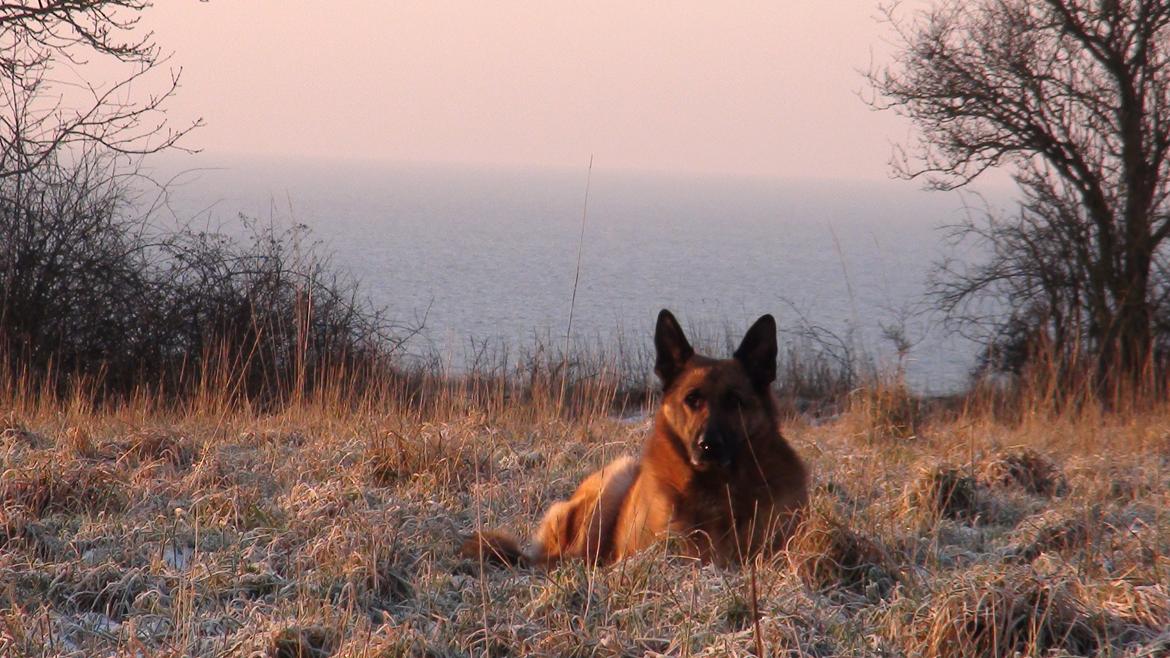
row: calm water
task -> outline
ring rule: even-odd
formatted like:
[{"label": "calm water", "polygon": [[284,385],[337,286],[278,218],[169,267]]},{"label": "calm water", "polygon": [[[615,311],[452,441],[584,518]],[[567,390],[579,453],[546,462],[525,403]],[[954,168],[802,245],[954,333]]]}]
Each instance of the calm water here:
[{"label": "calm water", "polygon": [[[961,216],[957,197],[919,191],[913,183],[801,182],[617,174],[595,165],[591,181],[572,334],[580,340],[611,340],[618,333],[649,342],[657,309],[670,307],[688,328],[719,335],[727,323],[742,330],[761,313],[772,312],[784,328],[800,325],[800,316],[844,336],[851,326],[860,345],[889,363],[891,348],[879,329],[919,303],[931,264],[944,253],[939,225]],[[194,166],[216,168],[185,176],[173,190],[171,207],[178,216],[230,222],[240,212],[259,218],[303,222],[335,252],[335,262],[351,270],[375,301],[409,322],[426,312],[426,330],[414,349],[436,348],[457,366],[466,356],[472,338],[528,346],[535,335],[563,336],[568,322],[581,227],[587,171],[511,171],[320,162],[215,161],[202,155]],[[941,392],[961,385],[971,364],[972,346],[932,328],[932,317],[915,317],[905,324],[910,338],[916,341],[906,371],[917,389]]]}]

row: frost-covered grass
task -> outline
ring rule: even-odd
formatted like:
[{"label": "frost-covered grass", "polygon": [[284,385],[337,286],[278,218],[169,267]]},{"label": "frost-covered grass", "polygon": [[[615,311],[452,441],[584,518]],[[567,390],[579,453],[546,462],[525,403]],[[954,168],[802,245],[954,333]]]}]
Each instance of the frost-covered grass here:
[{"label": "frost-covered grass", "polygon": [[457,396],[422,413],[390,402],[349,406],[303,403],[273,416],[199,404],[185,412],[159,410],[147,401],[104,412],[74,403],[14,404],[0,414],[0,655],[250,656],[754,655],[760,645],[771,655],[993,656],[1086,655],[1155,656],[1170,651],[1170,409],[1124,415],[1025,415],[1008,426],[987,413],[939,414],[892,426],[869,402],[829,421],[791,420],[784,432],[813,469],[814,493],[807,521],[787,553],[732,571],[696,564],[657,549],[599,571],[571,563],[546,571],[482,567],[456,555],[457,536],[480,526],[528,532],[549,502],[568,494],[589,470],[638,448],[649,423],[587,412],[568,418],[527,402],[461,405]]}]

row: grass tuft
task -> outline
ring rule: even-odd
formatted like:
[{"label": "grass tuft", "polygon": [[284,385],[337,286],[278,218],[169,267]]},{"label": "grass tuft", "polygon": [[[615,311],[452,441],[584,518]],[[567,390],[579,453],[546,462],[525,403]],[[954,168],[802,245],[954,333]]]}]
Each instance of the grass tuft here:
[{"label": "grass tuft", "polygon": [[1081,656],[1095,654],[1106,631],[1103,619],[1090,613],[1074,596],[1075,584],[1070,580],[1044,577],[1026,568],[1005,570],[977,569],[941,583],[921,608],[915,612],[907,625],[896,624],[890,631],[895,640],[900,640],[908,653],[946,658],[1008,658],[1021,655],[1036,656],[1057,652]]},{"label": "grass tuft", "polygon": [[428,428],[423,434],[408,439],[395,432],[388,432],[376,437],[369,442],[364,454],[364,466],[368,481],[374,486],[389,487],[421,478],[431,482],[436,486],[464,489],[473,481],[478,471],[480,477],[490,477],[493,470],[493,462],[484,455],[477,456],[474,447],[462,436],[455,436],[446,428]]},{"label": "grass tuft", "polygon": [[178,432],[154,429],[135,433],[126,440],[115,445],[121,459],[129,459],[136,463],[162,462],[178,469],[185,469],[192,465],[198,453],[199,448],[191,438]]},{"label": "grass tuft", "polygon": [[1100,519],[1086,518],[1086,515],[1069,515],[1058,513],[1047,513],[1026,519],[1013,534],[1019,538],[1018,542],[1005,549],[1005,557],[1022,562],[1033,562],[1044,553],[1055,552],[1069,552],[1088,548],[1091,541],[1091,530],[1093,526],[1100,527]]},{"label": "grass tuft", "polygon": [[894,585],[894,578],[886,567],[888,562],[883,551],[876,542],[851,529],[821,501],[814,500],[787,547],[787,557],[794,571],[807,586],[817,590],[848,589],[857,593],[879,597],[886,595]]},{"label": "grass tuft", "polygon": [[0,450],[12,448],[37,449],[45,447],[47,442],[38,434],[30,430],[13,415],[9,414],[0,418]]},{"label": "grass tuft", "polygon": [[903,381],[882,382],[855,390],[849,398],[848,414],[860,427],[855,432],[869,442],[902,441],[918,438],[924,417],[922,401],[910,391]]},{"label": "grass tuft", "polygon": [[278,629],[270,635],[265,654],[268,658],[327,658],[332,655],[339,642],[338,634],[333,630],[320,625],[299,625]]},{"label": "grass tuft", "polygon": [[1043,496],[1053,496],[1064,495],[1068,490],[1068,484],[1063,474],[1051,461],[1032,448],[1021,447],[1008,451],[1002,452],[984,463],[980,471],[980,479],[991,486],[1018,487],[1032,494]]},{"label": "grass tuft", "polygon": [[968,521],[977,519],[982,509],[978,484],[975,478],[965,475],[959,469],[946,465],[939,465],[934,467],[923,469],[907,489],[904,498],[907,515],[931,522],[942,518]]},{"label": "grass tuft", "polygon": [[7,512],[18,508],[35,518],[58,513],[71,514],[114,513],[122,511],[127,503],[124,475],[108,464],[89,464],[81,462],[61,462],[36,463],[7,470],[0,476],[0,504]]}]

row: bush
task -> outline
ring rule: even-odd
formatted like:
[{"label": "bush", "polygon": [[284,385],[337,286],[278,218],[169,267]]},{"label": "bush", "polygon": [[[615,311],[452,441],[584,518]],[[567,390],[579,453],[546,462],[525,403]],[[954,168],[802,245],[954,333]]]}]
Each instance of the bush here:
[{"label": "bush", "polygon": [[185,227],[167,231],[155,230],[148,217],[135,214],[134,172],[125,172],[110,155],[89,150],[70,162],[50,159],[30,172],[0,177],[0,351],[12,373],[56,386],[79,374],[94,379],[103,394],[122,394],[147,387],[168,394],[186,392],[211,380],[230,383],[234,393],[256,400],[278,400],[311,387],[335,367],[351,372],[384,368],[410,332],[394,325],[362,296],[356,283],[337,271],[302,224],[284,229],[242,218],[243,237]]}]

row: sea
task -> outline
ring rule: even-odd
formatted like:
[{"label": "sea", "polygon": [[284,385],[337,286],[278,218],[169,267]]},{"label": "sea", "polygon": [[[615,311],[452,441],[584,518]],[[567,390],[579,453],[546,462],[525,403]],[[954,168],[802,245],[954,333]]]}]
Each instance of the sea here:
[{"label": "sea", "polygon": [[[946,394],[967,386],[978,347],[949,328],[926,295],[933,272],[945,258],[977,259],[978,249],[950,243],[948,228],[973,213],[969,197],[925,190],[920,183],[898,180],[861,181],[799,180],[612,171],[600,163],[565,169],[502,168],[332,160],[219,157],[205,153],[189,159],[171,159],[145,172],[168,185],[155,213],[169,220],[231,232],[239,230],[241,216],[282,226],[304,225],[337,267],[357,279],[362,292],[404,327],[422,328],[404,347],[409,353],[439,355],[454,371],[466,366],[485,345],[522,351],[541,341],[598,347],[620,340],[626,345],[650,346],[658,309],[671,309],[690,333],[709,338],[738,334],[764,312],[776,316],[785,345],[848,348],[889,373],[901,368],[913,389],[925,394]],[[727,340],[707,340],[713,350],[725,349]]]}]

